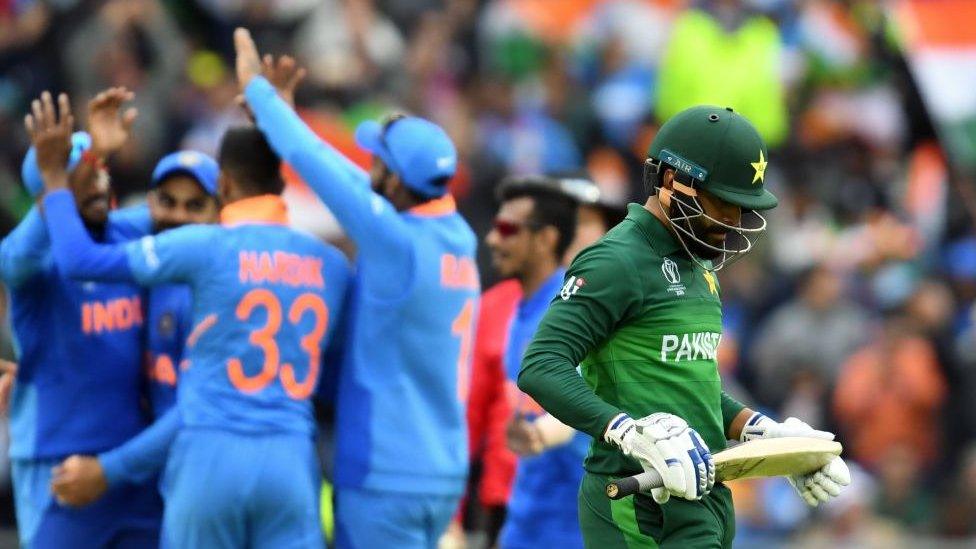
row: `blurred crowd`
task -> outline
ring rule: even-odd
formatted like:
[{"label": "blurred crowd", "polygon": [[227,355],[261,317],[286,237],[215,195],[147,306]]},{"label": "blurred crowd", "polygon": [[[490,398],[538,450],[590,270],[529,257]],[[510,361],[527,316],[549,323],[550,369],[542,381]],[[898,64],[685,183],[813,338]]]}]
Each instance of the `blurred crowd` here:
[{"label": "blurred crowd", "polygon": [[[225,128],[245,121],[235,102],[231,33],[238,24],[250,27],[263,51],[294,54],[310,73],[297,96],[299,111],[316,131],[358,162],[369,160],[353,144],[352,130],[359,121],[400,109],[431,118],[446,128],[456,142],[463,165],[451,188],[470,223],[483,236],[494,214],[494,188],[504,175],[586,171],[613,202],[643,201],[639,170],[659,122],[695,103],[731,106],[753,121],[770,146],[768,186],[781,199],[760,249],[721,272],[725,313],[720,365],[729,392],[779,418],[794,416],[837,433],[856,469],[855,486],[829,507],[811,512],[783,481],[735,483],[740,546],[784,543],[890,547],[917,538],[969,539],[976,535],[976,236],[974,175],[948,161],[907,59],[895,0],[240,0],[0,0],[0,235],[9,231],[31,204],[18,175],[28,143],[21,121],[30,100],[46,89],[69,92],[78,112],[94,93],[108,86],[128,86],[140,113],[131,142],[110,166],[119,202],[139,200],[157,159],[183,147],[213,154]],[[341,238],[336,225],[294,176],[287,191],[298,223],[328,239]],[[482,277],[485,287],[497,280],[482,252]]]}]

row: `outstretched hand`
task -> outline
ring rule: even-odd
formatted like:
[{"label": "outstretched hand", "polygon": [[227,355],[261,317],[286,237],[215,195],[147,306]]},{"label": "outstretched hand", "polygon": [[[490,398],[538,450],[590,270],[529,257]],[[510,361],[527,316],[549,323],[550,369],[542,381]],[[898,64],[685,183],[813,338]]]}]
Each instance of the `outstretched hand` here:
[{"label": "outstretched hand", "polygon": [[105,157],[119,150],[129,140],[132,125],[138,114],[136,108],[129,108],[122,112],[122,104],[134,98],[134,94],[124,87],[113,87],[101,92],[88,103],[88,131],[92,139],[92,153],[100,157]]},{"label": "outstretched hand", "polygon": [[67,95],[63,93],[58,96],[58,107],[56,112],[52,95],[46,90],[40,98],[32,101],[31,108],[32,112],[25,117],[25,127],[36,152],[36,161],[47,189],[63,188],[67,187],[67,165],[72,146],[71,137],[74,125],[74,118],[71,112],[70,103]]},{"label": "outstretched hand", "polygon": [[261,57],[248,30],[243,28],[237,28],[234,34],[235,49],[237,53],[236,68],[240,88],[242,92],[254,77],[261,75],[265,77],[274,87],[283,100],[294,108],[294,91],[308,73],[304,68],[299,66],[295,59],[287,55],[277,57],[267,54]]}]

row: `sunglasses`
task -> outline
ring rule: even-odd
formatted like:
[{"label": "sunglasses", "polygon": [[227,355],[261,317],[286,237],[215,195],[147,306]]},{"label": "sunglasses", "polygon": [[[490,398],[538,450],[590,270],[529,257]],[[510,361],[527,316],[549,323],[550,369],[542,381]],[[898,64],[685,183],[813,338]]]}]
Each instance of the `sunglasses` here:
[{"label": "sunglasses", "polygon": [[493,222],[493,229],[503,238],[509,238],[519,233],[522,229],[526,228],[530,230],[533,230],[537,228],[534,224],[522,224],[501,219],[495,219]]}]

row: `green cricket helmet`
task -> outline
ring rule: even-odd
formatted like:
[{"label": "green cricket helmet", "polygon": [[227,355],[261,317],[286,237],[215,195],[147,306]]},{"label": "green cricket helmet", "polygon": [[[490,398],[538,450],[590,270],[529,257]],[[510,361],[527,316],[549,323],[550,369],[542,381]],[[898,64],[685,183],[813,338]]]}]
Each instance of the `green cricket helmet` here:
[{"label": "green cricket helmet", "polygon": [[[749,251],[765,230],[767,221],[757,212],[774,208],[778,202],[775,196],[766,189],[764,180],[768,159],[766,146],[754,126],[746,119],[731,109],[712,106],[696,106],[683,111],[668,120],[659,130],[649,149],[644,172],[644,181],[649,190],[657,189],[656,193],[678,235],[678,239],[692,257],[698,260],[688,249],[683,237],[690,237],[700,246],[722,253],[722,260],[707,269],[716,270]],[[741,207],[747,214],[739,226],[729,226],[705,214],[696,196],[699,188],[731,204]],[[725,227],[732,234],[738,235],[741,246],[730,249],[727,242],[721,249],[697,237],[686,222],[697,217],[705,217],[712,223]],[[661,175],[667,167],[675,171],[674,193],[660,190]]]}]

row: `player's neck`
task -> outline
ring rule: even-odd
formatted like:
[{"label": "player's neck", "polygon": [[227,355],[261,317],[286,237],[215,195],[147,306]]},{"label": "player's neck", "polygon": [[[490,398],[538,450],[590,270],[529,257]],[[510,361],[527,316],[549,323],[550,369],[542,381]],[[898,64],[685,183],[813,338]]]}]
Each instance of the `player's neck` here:
[{"label": "player's neck", "polygon": [[644,204],[644,208],[654,216],[659,222],[663,224],[676,240],[680,240],[680,236],[674,228],[662,206],[657,195],[651,195]]},{"label": "player's neck", "polygon": [[558,262],[553,258],[548,258],[531,265],[518,277],[522,286],[523,294],[526,298],[531,297],[553,274],[559,266]]}]

